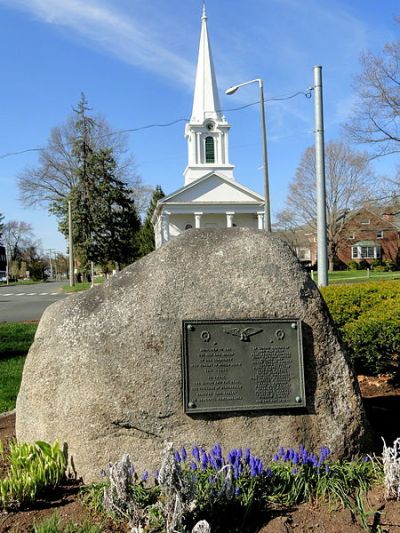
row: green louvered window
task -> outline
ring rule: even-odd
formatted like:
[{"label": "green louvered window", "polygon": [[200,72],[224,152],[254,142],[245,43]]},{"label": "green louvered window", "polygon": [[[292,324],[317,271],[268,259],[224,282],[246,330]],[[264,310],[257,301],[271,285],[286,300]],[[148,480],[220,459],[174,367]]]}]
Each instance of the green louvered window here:
[{"label": "green louvered window", "polygon": [[214,141],[213,137],[209,136],[205,138],[205,149],[206,163],[214,163],[215,161],[215,150]]}]

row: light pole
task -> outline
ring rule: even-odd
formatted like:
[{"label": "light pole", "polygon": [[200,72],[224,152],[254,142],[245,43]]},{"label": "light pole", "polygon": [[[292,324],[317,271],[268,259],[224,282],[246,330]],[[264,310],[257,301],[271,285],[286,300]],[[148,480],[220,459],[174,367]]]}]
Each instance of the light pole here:
[{"label": "light pole", "polygon": [[260,92],[261,119],[262,137],[263,158],[264,178],[264,230],[271,233],[271,219],[270,206],[269,183],[267,148],[266,123],[265,116],[264,96],[263,85],[263,80],[259,79],[255,79],[231,87],[226,90],[224,94],[230,95],[234,94],[240,87],[254,83],[258,83]]},{"label": "light pole", "polygon": [[318,286],[323,287],[328,285],[327,250],[327,235],[326,212],[326,190],[325,167],[324,142],[323,98],[322,75],[322,66],[314,66],[314,73],[315,111],[315,143],[316,165],[317,191],[317,242],[318,254],[317,258],[318,272]]}]

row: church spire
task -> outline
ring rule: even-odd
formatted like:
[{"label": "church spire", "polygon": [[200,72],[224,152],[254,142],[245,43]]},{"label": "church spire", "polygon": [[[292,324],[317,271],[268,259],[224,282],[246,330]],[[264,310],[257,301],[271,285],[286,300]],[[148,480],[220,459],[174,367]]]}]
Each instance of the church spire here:
[{"label": "church spire", "polygon": [[208,118],[221,119],[220,106],[212,56],[208,35],[206,7],[203,2],[202,25],[197,66],[191,123],[202,123]]},{"label": "church spire", "polygon": [[233,165],[229,164],[228,141],[228,134],[230,126],[221,112],[218,95],[218,91],[208,35],[206,10],[204,2],[201,20],[201,32],[194,93],[192,114],[190,122],[185,125],[185,136],[188,141],[188,164],[184,172],[186,185],[213,172],[217,172],[229,179],[234,180],[233,173]]}]

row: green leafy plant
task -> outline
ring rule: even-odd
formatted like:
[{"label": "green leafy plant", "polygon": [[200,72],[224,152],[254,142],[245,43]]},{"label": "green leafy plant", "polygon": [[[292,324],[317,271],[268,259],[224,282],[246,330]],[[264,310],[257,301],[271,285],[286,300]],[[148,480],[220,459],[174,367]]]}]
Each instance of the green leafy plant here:
[{"label": "green leafy plant", "polygon": [[66,467],[66,457],[58,442],[51,444],[42,441],[38,441],[33,444],[11,442],[7,453],[2,450],[2,455],[8,465],[8,470],[5,476],[0,479],[0,505],[3,509],[18,508],[24,504],[35,500],[39,493],[48,487],[54,487],[64,478]]},{"label": "green leafy plant", "polygon": [[59,517],[57,513],[53,513],[50,518],[40,524],[34,526],[32,533],[101,533],[102,529],[98,526],[89,522],[90,521],[86,521],[81,525],[77,525],[72,522],[69,522],[63,526],[61,525]]}]

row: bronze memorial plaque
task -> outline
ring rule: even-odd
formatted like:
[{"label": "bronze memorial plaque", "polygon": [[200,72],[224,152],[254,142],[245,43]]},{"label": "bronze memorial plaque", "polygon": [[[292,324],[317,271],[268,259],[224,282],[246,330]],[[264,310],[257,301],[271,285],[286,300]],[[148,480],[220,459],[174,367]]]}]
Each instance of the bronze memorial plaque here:
[{"label": "bronze memorial plaque", "polygon": [[251,319],[247,320],[183,320],[183,383],[184,409],[186,413],[197,413],[272,409],[305,407],[305,399],[301,321],[297,319]]}]

